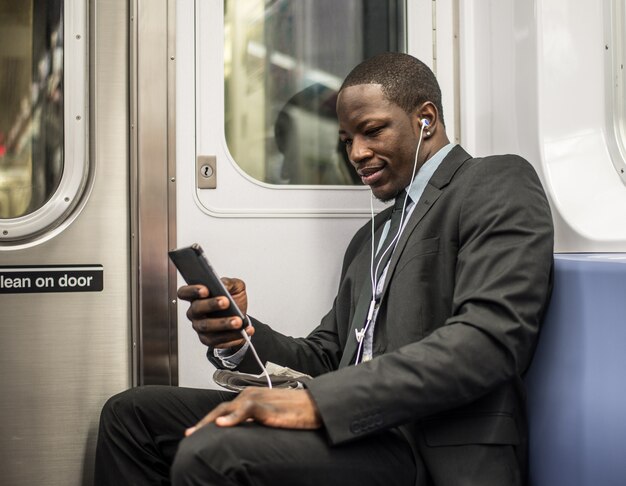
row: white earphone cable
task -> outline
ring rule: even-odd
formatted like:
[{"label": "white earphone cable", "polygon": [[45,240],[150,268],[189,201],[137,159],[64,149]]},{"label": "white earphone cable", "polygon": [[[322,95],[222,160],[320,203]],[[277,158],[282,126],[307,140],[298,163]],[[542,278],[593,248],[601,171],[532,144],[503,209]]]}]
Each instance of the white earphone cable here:
[{"label": "white earphone cable", "polygon": [[[370,277],[372,293],[372,297],[365,325],[360,331],[356,331],[356,337],[358,341],[358,345],[355,365],[360,362],[363,349],[363,344],[365,340],[365,335],[373,319],[374,310],[376,305],[376,291],[378,284],[378,275],[379,266],[384,256],[389,250],[394,251],[403,229],[404,224],[406,207],[409,195],[407,190],[403,202],[401,218],[398,230],[396,234],[388,246],[382,253],[374,269],[375,251],[375,231],[373,201],[374,196],[372,191],[370,195],[371,225],[371,247],[370,270]],[[421,122],[420,134],[415,154],[412,174],[410,180],[410,184],[414,180],[417,170],[417,165],[419,152],[423,138],[424,130],[428,123]]]},{"label": "white earphone cable", "polygon": [[[272,384],[269,373],[266,368],[263,364],[252,342],[250,336],[246,333],[245,328],[240,331],[242,335],[245,339],[249,346],[257,362],[261,368],[266,378],[268,384],[268,388],[272,389]],[[247,315],[246,317],[249,322],[247,323],[251,325],[250,319]]]}]

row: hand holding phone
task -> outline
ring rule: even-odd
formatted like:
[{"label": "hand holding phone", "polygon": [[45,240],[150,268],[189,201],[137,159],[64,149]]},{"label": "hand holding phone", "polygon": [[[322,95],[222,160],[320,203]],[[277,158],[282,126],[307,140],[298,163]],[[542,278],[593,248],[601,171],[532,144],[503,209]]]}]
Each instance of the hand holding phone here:
[{"label": "hand holding phone", "polygon": [[[222,296],[228,299],[229,305],[226,309],[210,311],[210,319],[214,319],[214,328],[209,330],[197,328],[194,321],[194,327],[204,345],[215,347],[224,347],[225,342],[228,348],[239,343],[233,339],[233,333],[242,335],[249,346],[256,360],[267,379],[268,387],[272,389],[272,383],[270,377],[254,347],[246,330],[249,324],[249,319],[240,309],[231,295],[225,287],[206,257],[200,245],[195,244],[168,252],[170,258],[182,276],[189,285],[203,285],[209,289],[209,297],[213,298]],[[230,321],[229,317],[239,317],[242,321],[242,327],[236,331],[226,326]]]},{"label": "hand holding phone", "polygon": [[[191,287],[181,287],[178,294],[180,299],[188,301],[192,304],[187,314],[201,342],[207,346],[214,348],[239,348],[253,331],[245,312],[241,310],[208,261],[199,245],[195,244],[189,247],[178,249],[169,252],[170,258],[189,285],[203,285],[208,289],[209,293],[208,297],[199,297],[195,289]],[[231,317],[239,317],[242,326],[233,327]],[[228,299],[229,305],[224,309],[223,298]]]},{"label": "hand holding phone", "polygon": [[228,309],[218,310],[212,313],[212,317],[240,317],[243,322],[243,327],[248,326],[248,321],[244,313],[240,310],[235,301],[224,285],[206,257],[201,247],[197,243],[190,246],[170,251],[168,255],[182,276],[189,285],[201,284],[208,288],[210,297],[217,297],[221,296],[226,297],[230,303]]}]

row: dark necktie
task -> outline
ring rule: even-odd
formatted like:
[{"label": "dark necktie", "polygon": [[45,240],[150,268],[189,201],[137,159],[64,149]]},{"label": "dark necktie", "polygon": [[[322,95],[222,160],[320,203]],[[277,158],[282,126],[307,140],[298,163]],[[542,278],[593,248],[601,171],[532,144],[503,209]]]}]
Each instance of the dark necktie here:
[{"label": "dark necktie", "polygon": [[[342,357],[339,366],[341,368],[349,365],[353,358],[358,345],[357,340],[354,333],[365,325],[372,300],[372,294],[376,292],[371,286],[369,279],[364,281],[356,304],[354,314],[352,320],[347,343]],[[390,219],[390,226],[385,239],[378,252],[375,262],[376,265],[380,260],[380,265],[377,272],[377,282],[380,275],[386,267],[393,252],[393,247],[383,254],[384,250],[391,244],[400,227],[400,221],[402,218],[402,210],[406,194],[403,190],[396,198]],[[407,201],[407,206],[412,203],[410,197]]]},{"label": "dark necktie", "polygon": [[[399,236],[394,242],[394,240],[400,228],[400,224],[402,217],[404,203],[407,191],[403,190],[396,197],[395,202],[390,219],[390,225],[385,239],[377,254],[375,263],[377,270],[376,275],[378,280],[392,255]],[[409,196],[406,202],[407,207],[412,201]],[[391,244],[392,248],[388,248]]]}]

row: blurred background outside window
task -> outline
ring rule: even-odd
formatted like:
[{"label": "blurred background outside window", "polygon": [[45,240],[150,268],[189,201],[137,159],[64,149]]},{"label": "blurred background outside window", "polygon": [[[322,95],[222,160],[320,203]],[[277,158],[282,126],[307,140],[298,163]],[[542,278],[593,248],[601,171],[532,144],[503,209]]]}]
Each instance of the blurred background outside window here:
[{"label": "blurred background outside window", "polygon": [[58,186],[63,172],[63,64],[63,0],[0,0],[0,219],[15,218],[32,213],[44,205],[54,193]]},{"label": "blurred background outside window", "polygon": [[225,129],[227,145],[234,160],[247,174],[260,181],[272,184],[313,185],[343,185],[362,184],[354,172],[339,141],[335,106],[337,93],[343,79],[354,66],[364,59],[381,52],[405,50],[405,27],[404,2],[397,0],[225,0],[225,47],[224,51],[225,75]]}]

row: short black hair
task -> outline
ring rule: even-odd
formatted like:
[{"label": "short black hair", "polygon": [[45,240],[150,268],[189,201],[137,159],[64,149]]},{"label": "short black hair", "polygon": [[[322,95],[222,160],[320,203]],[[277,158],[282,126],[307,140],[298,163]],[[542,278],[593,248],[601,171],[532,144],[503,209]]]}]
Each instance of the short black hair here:
[{"label": "short black hair", "polygon": [[410,113],[417,107],[428,101],[433,103],[437,109],[440,121],[445,127],[440,87],[432,70],[420,60],[408,54],[396,52],[385,52],[367,59],[356,66],[347,76],[341,86],[340,91],[351,86],[366,84],[378,84],[382,86],[382,90],[387,99],[402,108],[405,112]]}]

